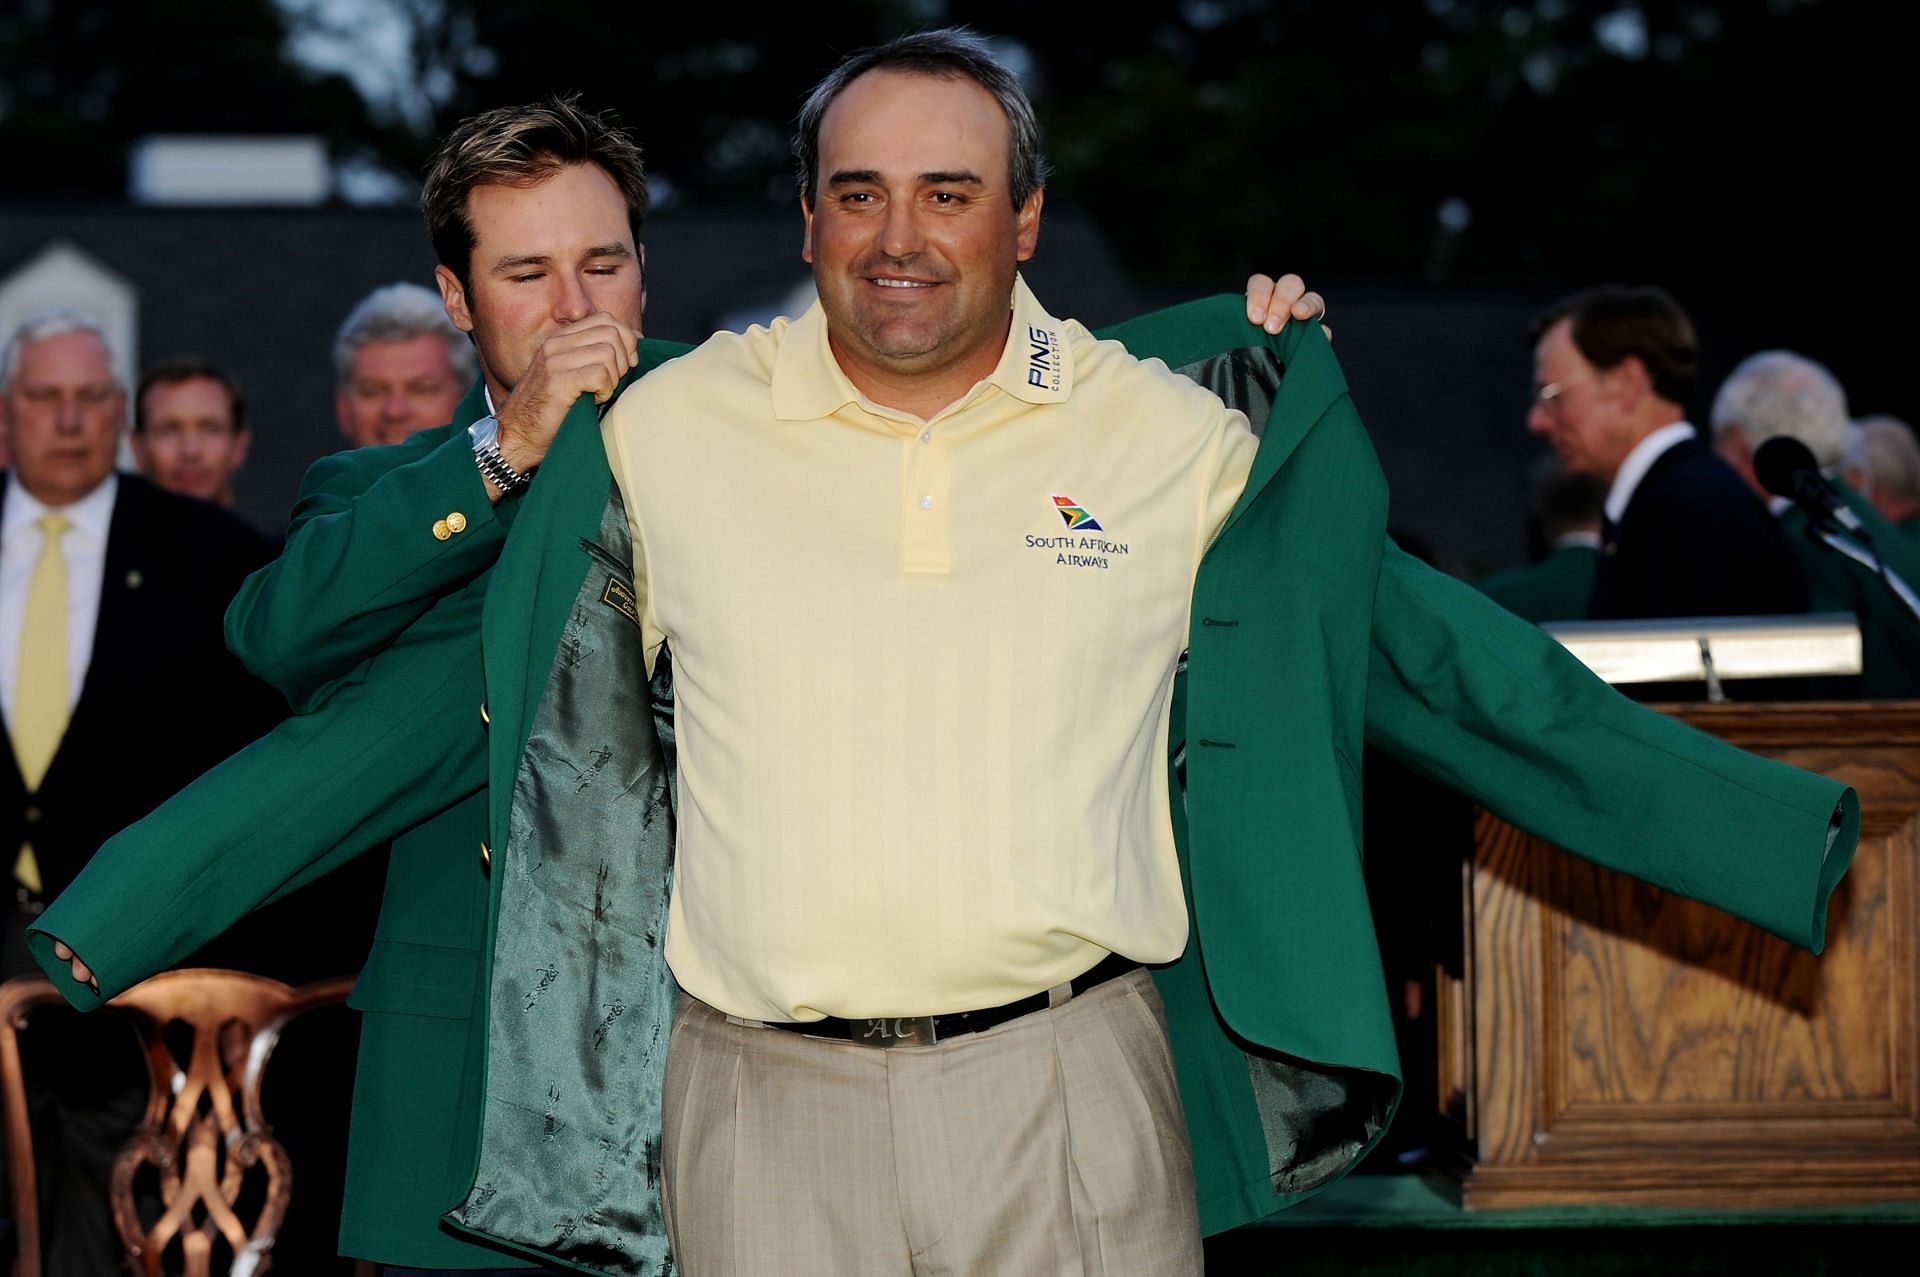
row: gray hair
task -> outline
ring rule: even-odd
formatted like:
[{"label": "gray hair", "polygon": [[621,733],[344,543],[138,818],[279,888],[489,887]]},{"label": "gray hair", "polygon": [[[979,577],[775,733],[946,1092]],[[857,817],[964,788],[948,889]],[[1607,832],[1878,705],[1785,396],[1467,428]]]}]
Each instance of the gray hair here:
[{"label": "gray hair", "polygon": [[1755,354],[1740,363],[1718,391],[1710,416],[1715,439],[1737,431],[1752,450],[1771,437],[1787,435],[1804,443],[1822,469],[1838,466],[1845,457],[1849,422],[1845,392],[1829,370],[1815,361],[1789,351],[1777,350]]},{"label": "gray hair", "polygon": [[1022,208],[1033,193],[1044,188],[1051,169],[1041,150],[1040,129],[1031,103],[1015,76],[995,58],[987,41],[965,27],[955,27],[907,35],[848,55],[810,91],[798,114],[792,144],[799,194],[808,209],[814,206],[818,176],[820,131],[823,118],[834,99],[856,79],[872,70],[892,70],[944,79],[970,78],[997,99],[1009,124],[1009,188],[1014,209]]},{"label": "gray hair", "polygon": [[1895,417],[1882,415],[1864,418],[1855,424],[1847,464],[1859,473],[1859,485],[1864,495],[1882,495],[1905,501],[1920,502],[1920,441],[1907,423]]},{"label": "gray hair", "polygon": [[30,343],[77,332],[94,333],[111,357],[111,345],[101,322],[85,312],[63,307],[43,310],[28,317],[13,332],[0,355],[0,389],[10,388],[18,369],[24,347]]},{"label": "gray hair", "polygon": [[403,341],[430,335],[444,340],[454,372],[466,384],[478,375],[478,359],[472,343],[447,317],[441,297],[434,291],[416,284],[400,282],[377,288],[356,304],[341,325],[334,342],[333,355],[337,383],[344,384],[350,379],[353,360],[357,352],[369,343]]}]

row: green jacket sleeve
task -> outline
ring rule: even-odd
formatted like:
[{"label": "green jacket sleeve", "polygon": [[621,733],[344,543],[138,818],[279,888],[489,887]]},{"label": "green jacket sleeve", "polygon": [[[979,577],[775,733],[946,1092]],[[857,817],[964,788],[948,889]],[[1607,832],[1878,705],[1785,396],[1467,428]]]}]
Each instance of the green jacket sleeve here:
[{"label": "green jacket sleeve", "polygon": [[[225,616],[227,645],[254,675],[279,689],[298,713],[322,705],[341,680],[396,638],[440,597],[467,584],[494,563],[516,502],[490,503],[464,430],[450,426],[424,431],[400,445],[351,451],[324,458],[308,469],[280,558],[248,577]],[[436,537],[435,524],[457,511],[465,522],[461,532]]]},{"label": "green jacket sleeve", "polygon": [[[440,598],[472,581],[496,562],[519,501],[491,502],[473,458],[466,426],[487,412],[484,392],[476,383],[448,426],[422,431],[400,445],[353,450],[322,459],[309,469],[280,558],[248,578],[229,609],[225,625],[228,646],[257,677],[281,690],[297,713],[315,709]],[[637,362],[620,387],[689,349],[679,343],[643,339]],[[464,526],[442,539],[435,526],[457,511]]]},{"label": "green jacket sleeve", "polygon": [[1593,861],[1727,910],[1817,953],[1824,945],[1828,898],[1850,862],[1859,830],[1858,795],[1840,782],[1750,754],[1625,698],[1589,671],[1557,642],[1458,581],[1443,575],[1388,544],[1378,580],[1372,626],[1366,722],[1367,740],[1487,807],[1498,816]]},{"label": "green jacket sleeve", "polygon": [[[88,1008],[182,959],[251,909],[292,890],[479,790],[485,782],[486,738],[476,707],[484,697],[479,631],[484,579],[447,597],[367,664],[364,676],[341,686],[321,712],[294,716],[108,842],[28,931],[28,948],[71,1002]],[[102,988],[98,996],[77,983],[51,950],[55,938],[65,942],[92,968]]]}]

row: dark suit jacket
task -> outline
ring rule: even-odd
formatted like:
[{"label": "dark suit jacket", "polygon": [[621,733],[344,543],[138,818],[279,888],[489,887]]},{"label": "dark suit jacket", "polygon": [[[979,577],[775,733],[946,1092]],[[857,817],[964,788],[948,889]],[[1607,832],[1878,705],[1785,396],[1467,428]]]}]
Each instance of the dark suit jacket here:
[{"label": "dark suit jacket", "polygon": [[1697,438],[1669,449],[1656,460],[1633,494],[1617,527],[1603,546],[1588,614],[1593,619],[1763,615],[1805,612],[1807,586],[1794,551],[1760,499]]},{"label": "dark suit jacket", "polygon": [[[240,520],[212,504],[164,492],[135,475],[121,474],[109,530],[96,635],[83,689],[61,744],[36,795],[28,795],[10,747],[0,765],[0,844],[9,860],[22,841],[32,841],[48,899],[68,884],[102,843],[271,724],[279,713],[270,692],[247,675],[224,648],[222,614],[243,577],[267,558],[266,544]],[[9,474],[0,476],[0,510],[12,483]]]}]

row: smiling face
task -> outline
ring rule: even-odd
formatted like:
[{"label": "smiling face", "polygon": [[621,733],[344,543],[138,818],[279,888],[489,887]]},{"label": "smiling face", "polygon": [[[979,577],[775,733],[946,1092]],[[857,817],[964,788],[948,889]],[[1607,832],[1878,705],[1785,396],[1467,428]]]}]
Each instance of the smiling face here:
[{"label": "smiling face", "polygon": [[368,341],[353,352],[346,379],[336,390],[336,414],[342,432],[355,447],[400,443],[416,431],[449,423],[467,388],[454,369],[447,339],[430,333],[404,339]]},{"label": "smiling face", "polygon": [[834,352],[852,382],[876,401],[888,403],[905,383],[915,387],[914,396],[951,402],[993,370],[1005,345],[1016,264],[1033,256],[1043,196],[1037,190],[1016,210],[1009,194],[1009,124],[993,95],[972,80],[878,69],[854,80],[829,106],[821,122],[816,205],[806,210],[805,260],[811,261]]},{"label": "smiling face", "polygon": [[232,502],[232,478],[244,462],[250,440],[249,432],[235,422],[232,398],[220,382],[208,377],[193,377],[175,381],[157,381],[146,388],[140,416],[143,424],[133,435],[133,452],[142,471],[160,487],[173,492],[228,504]]},{"label": "smiling face", "polygon": [[639,331],[644,300],[643,260],[630,228],[628,207],[613,179],[595,163],[567,164],[551,177],[531,187],[481,185],[468,195],[468,211],[475,235],[466,284],[444,264],[435,271],[450,320],[459,328],[474,335],[486,377],[497,402],[503,402],[548,337],[601,310]]},{"label": "smiling face", "polygon": [[127,399],[113,372],[105,345],[94,331],[74,331],[25,343],[19,350],[16,372],[0,392],[0,415],[11,444],[14,474],[24,489],[50,508],[66,506],[92,492],[113,470]]}]

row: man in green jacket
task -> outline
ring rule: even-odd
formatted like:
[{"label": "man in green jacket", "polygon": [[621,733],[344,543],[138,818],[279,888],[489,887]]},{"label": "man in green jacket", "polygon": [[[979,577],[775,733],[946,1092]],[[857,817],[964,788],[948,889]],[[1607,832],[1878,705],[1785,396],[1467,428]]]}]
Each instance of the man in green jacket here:
[{"label": "man in green jacket", "polygon": [[[1358,755],[1363,739],[1379,743],[1550,839],[1673,888],[1726,905],[1804,944],[1819,944],[1826,898],[1851,854],[1859,813],[1844,787],[1745,756],[1622,701],[1536,631],[1384,545],[1384,487],[1325,341],[1309,326],[1253,342],[1236,306],[1201,304],[1116,333],[1203,382],[1262,428],[1245,486],[1192,586],[1189,670],[1174,686],[1167,779],[1184,762],[1186,797],[1168,810],[1193,930],[1183,956],[1157,973],[1191,1145],[1201,1228],[1227,1228],[1326,1186],[1378,1137],[1399,1094],[1391,1035],[1357,865]],[[108,994],[218,917],[317,874],[354,845],[420,819],[432,799],[484,788],[489,836],[465,874],[487,877],[475,1107],[453,1227],[587,1270],[644,1274],[668,1269],[658,1175],[664,1028],[677,995],[662,955],[670,852],[668,749],[651,728],[640,617],[647,605],[590,408],[576,406],[541,459],[538,482],[494,508],[514,524],[482,598],[468,585],[429,608],[372,658],[317,694],[322,707],[205,778],[156,819],[121,837],[43,921],[40,950],[51,962],[54,935],[85,956]],[[188,832],[220,863],[180,870],[153,855]],[[484,662],[448,659],[480,606]],[[451,542],[475,530],[472,514],[456,505],[435,516]],[[128,927],[124,910],[138,898],[144,922]]]},{"label": "man in green jacket", "polygon": [[1550,458],[1535,466],[1531,479],[1528,505],[1532,530],[1548,547],[1544,559],[1484,577],[1476,583],[1481,591],[1521,618],[1538,623],[1585,619],[1591,595],[1600,545],[1605,486],[1591,474],[1566,472],[1557,460]]},{"label": "man in green jacket", "polygon": [[1838,476],[1846,457],[1850,424],[1845,389],[1824,365],[1791,351],[1773,350],[1750,355],[1733,370],[1716,394],[1711,413],[1715,449],[1768,506],[1791,545],[1806,578],[1809,612],[1842,612],[1857,617],[1862,634],[1862,668],[1857,695],[1880,700],[1920,698],[1920,623],[1873,570],[1812,537],[1807,515],[1791,501],[1768,492],[1755,472],[1754,455],[1768,439],[1787,436],[1804,444],[1887,567],[1915,590],[1920,590],[1920,548]]}]

